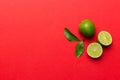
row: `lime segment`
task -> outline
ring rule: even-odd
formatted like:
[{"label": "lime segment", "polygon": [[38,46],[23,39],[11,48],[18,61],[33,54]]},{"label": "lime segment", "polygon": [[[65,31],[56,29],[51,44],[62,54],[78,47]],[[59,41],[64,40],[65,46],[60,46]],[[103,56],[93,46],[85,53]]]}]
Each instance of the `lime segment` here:
[{"label": "lime segment", "polygon": [[87,53],[90,57],[94,58],[98,58],[102,55],[103,51],[102,46],[98,43],[94,42],[94,43],[89,44],[87,48]]},{"label": "lime segment", "polygon": [[112,37],[109,32],[105,31],[101,31],[98,35],[98,39],[99,43],[100,43],[105,46],[109,46],[112,42]]}]

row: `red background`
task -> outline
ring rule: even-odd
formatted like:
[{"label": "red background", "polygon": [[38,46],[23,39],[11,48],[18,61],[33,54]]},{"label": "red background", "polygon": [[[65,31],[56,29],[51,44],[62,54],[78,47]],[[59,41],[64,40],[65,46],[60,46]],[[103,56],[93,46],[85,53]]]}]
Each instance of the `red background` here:
[{"label": "red background", "polygon": [[[119,51],[120,45],[120,0],[0,0],[0,80],[119,80],[120,76],[120,49]],[[97,40],[97,36],[98,32],[102,30],[106,30],[110,32],[113,38],[113,43],[110,47],[104,48],[104,53],[101,58],[96,60],[89,58],[85,51],[83,55],[79,58],[76,58],[75,53],[75,47],[76,43],[72,43],[68,41],[65,37],[63,32],[65,26],[68,28],[81,39],[85,38],[81,34],[80,36],[78,29],[78,25],[80,21],[87,18],[91,20],[95,23],[96,27],[96,32],[95,36],[91,39],[86,39],[85,44],[85,50],[89,43]]]}]

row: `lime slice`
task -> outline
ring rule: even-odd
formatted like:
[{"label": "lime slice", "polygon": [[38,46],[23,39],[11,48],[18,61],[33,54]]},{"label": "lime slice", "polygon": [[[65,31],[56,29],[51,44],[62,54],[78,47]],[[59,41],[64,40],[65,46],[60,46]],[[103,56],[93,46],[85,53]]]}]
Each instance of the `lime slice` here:
[{"label": "lime slice", "polygon": [[102,55],[103,51],[102,46],[98,43],[94,42],[94,43],[89,44],[87,48],[87,53],[90,57],[94,58],[98,58]]},{"label": "lime slice", "polygon": [[105,46],[109,46],[112,42],[112,37],[109,32],[105,31],[101,31],[98,35],[98,39],[99,43],[100,43]]}]

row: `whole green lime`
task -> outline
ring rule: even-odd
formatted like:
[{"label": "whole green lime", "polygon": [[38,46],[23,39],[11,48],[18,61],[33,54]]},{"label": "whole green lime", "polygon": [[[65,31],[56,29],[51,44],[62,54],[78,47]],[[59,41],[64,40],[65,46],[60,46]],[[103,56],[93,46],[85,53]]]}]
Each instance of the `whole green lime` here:
[{"label": "whole green lime", "polygon": [[82,34],[87,37],[92,37],[93,36],[95,32],[95,28],[94,24],[91,20],[85,19],[84,21],[83,19],[79,25],[79,29],[81,33]]}]

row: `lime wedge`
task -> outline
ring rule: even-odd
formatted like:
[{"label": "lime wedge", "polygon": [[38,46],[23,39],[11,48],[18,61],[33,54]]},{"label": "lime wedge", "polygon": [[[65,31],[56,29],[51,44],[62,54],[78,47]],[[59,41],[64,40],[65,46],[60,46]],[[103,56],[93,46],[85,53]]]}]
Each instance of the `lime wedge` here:
[{"label": "lime wedge", "polygon": [[109,46],[112,42],[112,37],[110,33],[106,31],[101,31],[100,33],[99,31],[98,38],[99,43],[100,43],[105,46]]},{"label": "lime wedge", "polygon": [[87,53],[90,57],[94,58],[98,58],[102,55],[103,51],[102,46],[98,43],[94,42],[90,44],[89,44],[87,48]]}]

